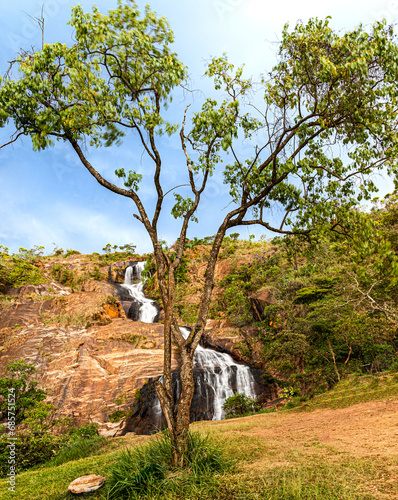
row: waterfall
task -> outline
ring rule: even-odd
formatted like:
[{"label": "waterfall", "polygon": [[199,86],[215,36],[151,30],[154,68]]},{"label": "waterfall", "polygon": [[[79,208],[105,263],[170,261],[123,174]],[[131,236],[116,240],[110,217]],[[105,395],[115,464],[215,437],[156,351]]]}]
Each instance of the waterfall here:
[{"label": "waterfall", "polygon": [[[236,363],[230,355],[226,353],[221,353],[198,345],[194,355],[194,370],[200,370],[203,374],[202,381],[203,379],[205,387],[202,396],[206,396],[206,385],[212,387],[214,392],[213,399],[213,410],[214,412],[212,420],[221,420],[224,416],[224,411],[222,407],[226,399],[233,395],[235,391],[254,398],[256,397],[256,383],[249,367]],[[187,328],[181,327],[180,330],[185,339],[191,331]],[[199,378],[196,382],[197,391],[201,389],[201,379]]]},{"label": "waterfall", "polygon": [[[199,406],[204,406],[204,411],[195,418],[191,413],[191,420],[200,420],[204,419],[221,420],[224,416],[223,405],[226,399],[233,395],[235,391],[254,398],[258,395],[256,389],[257,385],[249,367],[235,362],[229,354],[218,352],[198,345],[194,355],[195,399]],[[153,300],[147,298],[144,294],[144,285],[141,278],[141,274],[146,262],[139,262],[134,267],[130,266],[126,269],[123,287],[127,289],[130,295],[139,306],[138,320],[149,323],[154,322],[158,312]],[[162,413],[157,395],[153,402],[151,411],[157,428],[161,428]],[[180,389],[180,382],[179,377],[173,376],[175,396],[179,397]],[[186,339],[190,332],[189,328],[179,327],[182,334]],[[141,280],[134,285],[134,277]],[[163,377],[158,380],[162,381]]]},{"label": "waterfall", "polygon": [[[134,267],[130,266],[126,269],[123,287],[128,290],[129,294],[139,306],[138,319],[136,320],[148,323],[153,323],[158,313],[158,310],[155,305],[155,301],[146,297],[144,293],[144,283],[142,279],[141,274],[145,266],[146,262],[138,262]],[[134,277],[136,277],[139,281],[134,284]]]}]

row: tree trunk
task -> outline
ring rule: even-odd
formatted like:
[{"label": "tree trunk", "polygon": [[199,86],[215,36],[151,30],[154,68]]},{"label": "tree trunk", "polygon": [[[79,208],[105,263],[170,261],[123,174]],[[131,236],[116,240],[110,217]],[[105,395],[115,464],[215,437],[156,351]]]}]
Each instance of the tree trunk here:
[{"label": "tree trunk", "polygon": [[[209,311],[211,294],[214,283],[214,272],[217,259],[228,223],[226,219],[217,234],[211,250],[205,275],[205,283],[202,295],[202,299],[197,322],[188,339],[184,339],[178,328],[177,322],[174,317],[175,283],[175,273],[179,265],[179,259],[177,265],[168,265],[167,287],[163,256],[160,251],[154,255],[159,269],[159,264],[163,265],[162,270],[158,275],[158,279],[161,289],[168,292],[161,295],[165,313],[164,332],[165,345],[164,362],[164,381],[162,385],[158,380],[155,387],[167,425],[173,448],[173,465],[177,467],[183,467],[188,447],[188,435],[190,420],[190,407],[194,392],[193,363],[194,352],[204,330]],[[173,397],[171,373],[171,364],[172,342],[173,337],[177,345],[180,357],[181,394],[177,403],[174,402]]]}]

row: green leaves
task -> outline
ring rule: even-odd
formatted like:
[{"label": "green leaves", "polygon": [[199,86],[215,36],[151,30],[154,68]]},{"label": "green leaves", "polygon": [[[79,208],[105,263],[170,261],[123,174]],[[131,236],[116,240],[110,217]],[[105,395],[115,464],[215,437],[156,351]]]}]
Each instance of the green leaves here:
[{"label": "green leaves", "polygon": [[[80,5],[73,9],[70,23],[75,30],[76,43],[70,47],[59,43],[44,45],[43,50],[20,57],[17,62],[20,77],[16,80],[0,79],[0,126],[10,120],[14,121],[17,130],[31,137],[34,150],[42,150],[54,144],[54,140],[81,140],[87,137],[91,145],[96,147],[119,144],[124,134],[121,128],[126,127],[145,135],[145,130],[154,130],[162,126],[161,106],[169,101],[171,90],[185,78],[186,70],[169,47],[173,40],[173,35],[164,18],[158,18],[147,8],[141,18],[135,2],[127,1],[103,16],[95,6],[92,14],[86,14]],[[134,187],[139,181],[134,174],[127,177],[127,187]],[[168,134],[174,133],[177,126],[167,123],[165,129]]]},{"label": "green leaves", "polygon": [[120,178],[124,178],[124,186],[128,188],[132,188],[134,191],[138,191],[139,187],[138,186],[139,183],[142,179],[142,175],[134,171],[130,171],[126,175],[124,168],[119,169],[115,170],[115,175]]},{"label": "green leaves", "polygon": [[[184,217],[193,209],[194,202],[190,197],[184,198],[178,193],[174,193],[174,195],[176,202],[171,211],[171,213],[175,219],[179,218]],[[191,215],[190,220],[198,222],[197,218]]]}]

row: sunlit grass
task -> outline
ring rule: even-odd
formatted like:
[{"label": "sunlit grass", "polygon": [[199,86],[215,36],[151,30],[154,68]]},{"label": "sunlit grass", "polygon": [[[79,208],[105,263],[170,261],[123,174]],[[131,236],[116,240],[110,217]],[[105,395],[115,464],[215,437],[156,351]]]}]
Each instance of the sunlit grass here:
[{"label": "sunlit grass", "polygon": [[[355,455],[348,449],[323,440],[316,431],[318,419],[326,411],[368,401],[395,400],[398,393],[398,376],[391,374],[386,374],[376,378],[372,376],[351,376],[341,382],[329,393],[322,395],[307,403],[305,414],[302,407],[244,418],[217,422],[198,422],[192,425],[192,430],[204,433],[224,451],[226,458],[235,461],[232,468],[208,474],[168,470],[150,492],[142,494],[140,498],[170,500],[331,500],[362,500],[398,498],[398,482],[394,474],[398,467],[398,459],[387,451],[374,454]],[[9,493],[5,481],[0,481],[0,500],[18,499],[37,500],[70,500],[75,497],[67,493],[67,485],[78,476],[89,474],[100,474],[107,478],[106,485],[95,493],[79,497],[100,500],[106,500],[111,484],[111,476],[119,466],[120,448],[124,443],[134,448],[155,438],[140,436],[128,436],[107,441],[106,447],[97,451],[102,454],[74,460],[55,467],[48,465],[39,470],[21,473],[17,478],[17,494]],[[314,424],[308,425],[307,418]],[[166,481],[161,489],[161,481]]]}]

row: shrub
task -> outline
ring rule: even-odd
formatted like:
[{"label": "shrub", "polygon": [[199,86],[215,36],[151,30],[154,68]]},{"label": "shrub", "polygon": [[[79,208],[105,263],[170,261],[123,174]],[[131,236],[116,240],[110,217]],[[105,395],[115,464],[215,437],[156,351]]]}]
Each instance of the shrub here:
[{"label": "shrub", "polygon": [[[37,411],[31,410],[32,421],[28,423],[26,432],[17,434],[15,444],[18,455],[16,460],[17,472],[47,463],[50,466],[57,466],[72,460],[77,460],[95,453],[103,447],[107,439],[98,435],[98,425],[94,424],[78,427],[71,427],[67,433],[54,435],[49,432],[52,428],[65,419],[52,420],[50,423],[48,413],[43,405],[39,403]],[[0,475],[5,476],[9,471],[10,450],[8,446],[10,442],[7,434],[0,434]],[[34,417],[39,415],[39,420],[35,422]]]},{"label": "shrub", "polygon": [[55,279],[57,281],[63,285],[68,286],[72,288],[80,284],[84,281],[84,276],[77,276],[75,272],[71,269],[64,265],[57,262],[51,269],[51,274]]},{"label": "shrub", "polygon": [[0,293],[5,293],[8,287],[11,285],[9,271],[4,265],[0,264]]},{"label": "shrub", "polygon": [[72,426],[69,430],[69,434],[72,438],[76,439],[81,438],[90,438],[94,437],[98,435],[98,427],[99,427],[97,423],[90,423],[83,426]]},{"label": "shrub", "polygon": [[110,414],[109,415],[109,421],[113,423],[117,422],[128,416],[128,413],[130,413],[126,410],[116,410],[116,411]]},{"label": "shrub", "polygon": [[36,285],[48,282],[43,273],[39,268],[32,264],[26,261],[13,257],[11,262],[9,264],[9,282],[12,287],[18,287],[23,286],[28,284],[32,285]]},{"label": "shrub", "polygon": [[72,255],[80,255],[80,252],[76,250],[72,249],[68,249],[66,252],[65,257],[68,257]]},{"label": "shrub", "polygon": [[32,365],[27,363],[21,359],[20,360],[8,362],[5,369],[5,377],[0,378],[0,394],[2,398],[0,405],[0,410],[2,414],[2,420],[6,418],[10,399],[14,401],[15,411],[15,423],[18,424],[22,422],[26,416],[26,412],[33,407],[36,403],[45,399],[46,395],[44,389],[37,388],[38,382],[29,380],[37,369]]},{"label": "shrub", "polygon": [[222,408],[224,409],[226,419],[231,418],[242,416],[246,414],[255,412],[259,410],[260,406],[258,402],[254,399],[249,396],[243,395],[236,392],[233,396],[227,398]]},{"label": "shrub", "polygon": [[[28,469],[45,462],[54,457],[66,444],[68,437],[63,435],[57,436],[49,434],[34,435],[26,432],[26,434],[18,434],[15,441],[14,440],[18,456],[15,462],[16,472]],[[7,433],[0,435],[0,470],[1,476],[5,476],[9,471],[10,466],[8,462],[10,456],[9,439]]]}]

